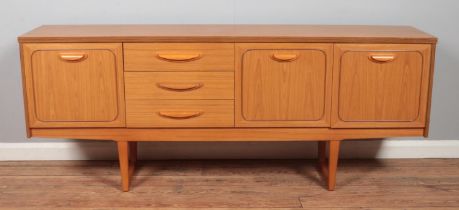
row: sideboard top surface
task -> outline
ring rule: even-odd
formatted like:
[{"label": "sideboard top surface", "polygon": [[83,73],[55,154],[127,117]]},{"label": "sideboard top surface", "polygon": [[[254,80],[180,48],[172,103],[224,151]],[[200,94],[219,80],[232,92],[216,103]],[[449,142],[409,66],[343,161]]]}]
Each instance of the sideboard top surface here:
[{"label": "sideboard top surface", "polygon": [[379,26],[357,25],[233,25],[229,24],[227,25],[44,25],[18,37],[19,42],[24,43],[75,42],[299,42],[346,43],[418,43],[435,44],[438,38],[409,26]]}]

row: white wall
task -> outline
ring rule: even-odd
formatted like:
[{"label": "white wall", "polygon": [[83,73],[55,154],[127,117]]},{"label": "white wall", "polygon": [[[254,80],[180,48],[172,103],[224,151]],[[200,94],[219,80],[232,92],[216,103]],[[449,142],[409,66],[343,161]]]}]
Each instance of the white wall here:
[{"label": "white wall", "polygon": [[[459,59],[459,23],[459,0],[386,0],[382,1],[360,0],[207,0],[170,0],[166,1],[152,0],[78,0],[2,0],[0,10],[0,129],[0,152],[5,150],[10,151],[16,150],[20,152],[24,145],[31,147],[39,144],[25,144],[24,115],[22,105],[22,97],[17,36],[37,26],[45,24],[124,24],[134,23],[139,24],[171,23],[254,24],[372,24],[397,25],[412,25],[439,37],[433,97],[430,140],[426,141],[417,140],[403,143],[414,147],[427,144],[437,144],[442,139],[447,148],[453,148],[459,137]],[[192,151],[203,151],[210,150],[220,152],[207,155],[211,157],[299,157],[313,145],[305,143],[238,143],[231,146],[211,143],[178,144],[154,143],[154,148],[149,149],[147,153],[163,154],[157,148],[170,148],[173,144],[173,153],[168,152],[170,158],[178,157],[202,157]],[[396,150],[380,142],[369,143],[380,152],[390,152]],[[45,143],[46,147],[54,147],[59,148],[58,144]],[[42,140],[34,139],[33,142],[49,142],[50,140]],[[438,152],[431,152],[432,156],[442,156]],[[418,155],[426,155],[429,151],[424,150]],[[403,154],[394,153],[395,157],[403,157]],[[355,151],[345,151],[344,153],[355,154]],[[52,159],[54,152],[46,154]],[[84,158],[85,151],[83,151],[79,157]],[[87,150],[84,145],[80,150]]]}]

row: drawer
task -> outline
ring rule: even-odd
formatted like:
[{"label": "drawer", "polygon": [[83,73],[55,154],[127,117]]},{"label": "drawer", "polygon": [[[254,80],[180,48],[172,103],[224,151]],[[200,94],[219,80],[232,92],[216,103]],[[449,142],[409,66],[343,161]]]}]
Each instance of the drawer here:
[{"label": "drawer", "polygon": [[128,71],[234,71],[234,44],[224,43],[214,44],[216,43],[129,43],[124,44],[125,64],[125,70]]},{"label": "drawer", "polygon": [[234,72],[126,72],[125,75],[126,99],[130,99],[234,99]]},{"label": "drawer", "polygon": [[127,100],[127,126],[130,127],[234,127],[234,100]]}]

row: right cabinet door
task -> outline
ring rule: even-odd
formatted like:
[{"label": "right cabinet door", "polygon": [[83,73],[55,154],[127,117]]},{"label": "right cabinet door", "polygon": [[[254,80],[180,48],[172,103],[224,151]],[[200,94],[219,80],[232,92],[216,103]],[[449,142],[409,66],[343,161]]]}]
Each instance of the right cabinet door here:
[{"label": "right cabinet door", "polygon": [[430,72],[431,46],[422,44],[336,44],[335,47],[333,83],[332,127],[339,128],[394,128],[425,127]]}]

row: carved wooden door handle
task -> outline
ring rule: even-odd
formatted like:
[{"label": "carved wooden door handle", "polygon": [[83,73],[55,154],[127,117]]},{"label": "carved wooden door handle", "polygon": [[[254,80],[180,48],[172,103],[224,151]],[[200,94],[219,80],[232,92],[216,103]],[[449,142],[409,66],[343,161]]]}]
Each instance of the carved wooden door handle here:
[{"label": "carved wooden door handle", "polygon": [[201,111],[161,111],[157,113],[162,117],[174,119],[178,119],[178,120],[182,119],[186,119],[198,117],[204,113]]},{"label": "carved wooden door handle", "polygon": [[170,53],[166,53],[162,54],[157,54],[157,57],[163,60],[171,62],[186,62],[200,59],[202,56],[201,54],[197,53],[184,54]]},{"label": "carved wooden door handle", "polygon": [[59,56],[62,60],[66,61],[75,62],[82,61],[87,58],[87,54],[83,53],[60,53]]},{"label": "carved wooden door handle", "polygon": [[201,88],[204,85],[201,83],[157,83],[157,86],[160,88],[171,91],[189,91]]},{"label": "carved wooden door handle", "polygon": [[395,55],[370,55],[369,57],[371,61],[381,63],[385,63],[393,61],[396,58]]},{"label": "carved wooden door handle", "polygon": [[295,60],[299,57],[298,56],[297,54],[273,54],[271,58],[274,60],[281,62],[290,62]]}]

